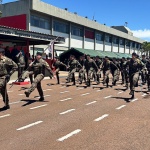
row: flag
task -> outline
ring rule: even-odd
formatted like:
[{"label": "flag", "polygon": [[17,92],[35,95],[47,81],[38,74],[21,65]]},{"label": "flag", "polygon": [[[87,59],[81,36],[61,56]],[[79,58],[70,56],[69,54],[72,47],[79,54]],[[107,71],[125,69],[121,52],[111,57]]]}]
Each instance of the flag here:
[{"label": "flag", "polygon": [[44,53],[47,53],[45,54],[49,56],[49,54],[51,54],[51,58],[54,59],[54,55],[53,57],[54,53],[54,44],[58,37],[56,39],[52,40],[48,46],[44,51]]}]

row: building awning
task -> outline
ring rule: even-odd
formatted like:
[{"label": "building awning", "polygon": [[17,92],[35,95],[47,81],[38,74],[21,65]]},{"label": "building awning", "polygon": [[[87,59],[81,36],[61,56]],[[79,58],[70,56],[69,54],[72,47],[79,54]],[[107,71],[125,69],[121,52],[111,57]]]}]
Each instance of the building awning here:
[{"label": "building awning", "polygon": [[99,56],[101,58],[105,58],[103,57],[108,56],[110,58],[119,58],[126,57],[124,58],[131,57],[131,56],[130,54],[120,53],[113,52],[103,51],[96,50],[86,49],[76,48],[72,48],[66,51],[61,54],[60,53],[60,58],[61,60],[68,59],[71,54],[72,54],[73,56],[74,54],[77,59],[82,55],[86,55],[88,54],[92,57]]},{"label": "building awning", "polygon": [[15,43],[15,44],[24,46],[27,45],[27,41],[29,45],[46,45],[50,43],[50,41],[51,41],[57,38],[57,41],[56,39],[55,44],[60,44],[58,43],[62,44],[65,43],[65,38],[63,37],[59,37],[47,34],[45,34],[37,32],[30,31],[19,29],[18,29],[4,26],[0,26],[0,41],[4,42],[8,42]]}]

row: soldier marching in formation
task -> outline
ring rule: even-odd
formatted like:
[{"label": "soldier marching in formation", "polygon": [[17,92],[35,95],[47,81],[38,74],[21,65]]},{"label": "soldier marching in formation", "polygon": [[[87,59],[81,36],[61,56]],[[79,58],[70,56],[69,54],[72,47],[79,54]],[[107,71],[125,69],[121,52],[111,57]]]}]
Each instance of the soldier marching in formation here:
[{"label": "soldier marching in formation", "polygon": [[[19,79],[24,81],[28,77],[30,77],[31,85],[25,92],[26,97],[29,97],[36,87],[39,93],[40,97],[39,101],[44,101],[44,96],[43,91],[41,86],[41,82],[44,78],[45,74],[45,69],[47,69],[51,77],[54,77],[54,74],[56,74],[57,80],[57,84],[60,84],[59,74],[60,66],[66,67],[69,71],[68,75],[66,79],[66,83],[73,82],[73,85],[76,85],[75,74],[78,70],[79,77],[78,75],[78,83],[81,84],[85,81],[86,86],[90,86],[93,79],[98,84],[100,83],[101,71],[103,72],[103,85],[109,86],[109,78],[112,73],[112,86],[116,85],[117,81],[119,81],[120,71],[121,73],[122,81],[122,85],[125,84],[127,90],[130,82],[130,92],[131,98],[134,98],[135,88],[138,84],[140,74],[143,85],[147,82],[148,91],[150,91],[150,58],[148,59],[145,58],[145,55],[142,55],[141,61],[136,53],[132,53],[132,58],[124,58],[124,57],[120,60],[113,58],[112,60],[106,56],[103,60],[98,56],[93,59],[88,55],[80,56],[79,62],[74,55],[70,55],[68,65],[65,64],[59,60],[59,57],[55,57],[52,67],[55,67],[55,72],[53,73],[49,65],[42,57],[42,53],[38,52],[35,59],[32,63],[32,59],[29,58],[28,63],[28,67],[26,71],[25,70],[26,74],[23,78],[22,70],[19,74]],[[2,95],[5,104],[4,109],[9,109],[10,108],[9,104],[9,100],[7,92],[7,83],[10,79],[10,76],[19,68],[21,63],[16,64],[15,62],[5,56],[4,55],[4,49],[0,48],[0,91]],[[20,56],[21,58],[21,54],[22,53],[18,54],[18,60]],[[34,81],[33,78],[33,74],[34,76]]]}]

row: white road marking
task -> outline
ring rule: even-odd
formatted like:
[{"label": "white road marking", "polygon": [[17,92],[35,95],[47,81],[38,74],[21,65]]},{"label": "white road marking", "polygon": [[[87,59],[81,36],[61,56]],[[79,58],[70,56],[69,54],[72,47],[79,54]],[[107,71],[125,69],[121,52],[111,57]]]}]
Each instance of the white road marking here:
[{"label": "white road marking", "polygon": [[67,98],[59,101],[62,101],[60,102],[71,100],[73,98]]},{"label": "white road marking", "polygon": [[105,97],[103,98],[106,99],[113,97],[112,96],[112,95]]},{"label": "white road marking", "polygon": [[97,122],[109,116],[109,114],[106,114],[94,120],[95,121]]},{"label": "white road marking", "polygon": [[71,109],[64,112],[58,114],[63,115],[73,111],[75,111],[75,109]]},{"label": "white road marking", "polygon": [[138,100],[137,98],[132,100],[130,101],[133,102],[134,102]]},{"label": "white road marking", "polygon": [[59,87],[61,88],[65,88],[65,86],[61,86],[63,87]]},{"label": "white road marking", "polygon": [[119,110],[127,106],[125,105],[123,105],[121,106],[115,109]]},{"label": "white road marking", "polygon": [[9,103],[10,105],[15,104],[17,104],[24,101],[17,101],[15,102]]},{"label": "white road marking", "polygon": [[98,101],[94,101],[86,104],[87,106],[93,104],[97,102]]},{"label": "white road marking", "polygon": [[70,133],[65,136],[62,137],[57,140],[58,141],[62,142],[63,141],[74,135],[79,133],[80,132],[82,131],[79,129],[76,130]]},{"label": "white road marking", "polygon": [[12,91],[6,91],[9,93],[10,92],[14,92]]},{"label": "white road marking", "polygon": [[70,91],[65,91],[63,92],[59,92],[62,94],[69,92]]},{"label": "white road marking", "polygon": [[[49,97],[51,95],[46,95],[43,97]],[[36,98],[40,98],[39,95],[38,97],[34,97]]]},{"label": "white road marking", "polygon": [[44,121],[37,121],[37,122],[24,126],[20,128],[16,129],[18,131],[23,130],[36,125],[42,123]]},{"label": "white road marking", "polygon": [[81,96],[89,95],[91,93],[84,93],[86,94],[82,94]]},{"label": "white road marking", "polygon": [[47,104],[43,105],[42,105],[35,107],[30,108],[31,110],[43,107],[47,106]]},{"label": "white road marking", "polygon": [[17,94],[21,96],[24,95],[26,94],[24,94]]},{"label": "white road marking", "polygon": [[85,88],[83,88],[78,88],[75,90],[81,90]]},{"label": "white road marking", "polygon": [[101,90],[97,90],[97,92],[103,91]]},{"label": "white road marking", "polygon": [[143,95],[140,96],[144,96],[143,97],[147,95],[145,92]]},{"label": "white road marking", "polygon": [[0,117],[0,118],[4,118],[10,116],[10,114],[5,115],[1,116]]},{"label": "white road marking", "polygon": [[42,90],[45,91],[49,91],[53,89],[45,89],[47,90]]},{"label": "white road marking", "polygon": [[117,93],[118,95],[124,92],[122,91]]}]

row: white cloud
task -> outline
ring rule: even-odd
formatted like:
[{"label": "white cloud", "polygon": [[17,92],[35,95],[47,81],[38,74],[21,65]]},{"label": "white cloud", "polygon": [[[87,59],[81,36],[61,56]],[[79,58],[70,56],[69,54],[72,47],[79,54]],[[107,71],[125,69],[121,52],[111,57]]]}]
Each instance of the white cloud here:
[{"label": "white cloud", "polygon": [[143,30],[134,30],[132,31],[134,36],[137,37],[142,38],[142,39],[150,41],[150,29],[145,29]]}]

